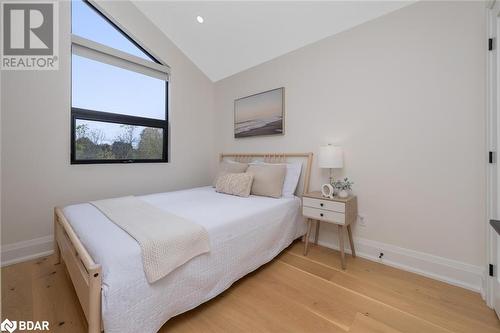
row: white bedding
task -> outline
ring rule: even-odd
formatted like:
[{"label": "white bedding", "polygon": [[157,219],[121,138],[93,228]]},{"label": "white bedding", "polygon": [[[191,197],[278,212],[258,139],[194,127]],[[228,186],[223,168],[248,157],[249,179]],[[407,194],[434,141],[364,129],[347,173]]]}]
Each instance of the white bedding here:
[{"label": "white bedding", "polygon": [[209,235],[207,231],[200,225],[161,209],[148,203],[142,199],[131,196],[89,202],[112,222],[130,235],[139,244],[145,274],[149,283],[154,283],[197,256],[210,251]]},{"label": "white bedding", "polygon": [[141,260],[140,247],[134,239],[108,219],[97,209],[89,203],[64,207],[64,214],[95,262],[102,265],[103,275],[102,308],[105,333],[118,332],[156,332],[170,318],[197,306],[222,292],[237,280],[272,259],[296,238],[304,234],[305,228],[300,210],[300,199],[296,197],[278,199],[255,196],[244,198],[218,193],[210,186],[186,190],[149,195],[139,197],[154,206],[199,224],[207,230],[210,238],[211,251],[193,259],[153,284],[147,282]]}]

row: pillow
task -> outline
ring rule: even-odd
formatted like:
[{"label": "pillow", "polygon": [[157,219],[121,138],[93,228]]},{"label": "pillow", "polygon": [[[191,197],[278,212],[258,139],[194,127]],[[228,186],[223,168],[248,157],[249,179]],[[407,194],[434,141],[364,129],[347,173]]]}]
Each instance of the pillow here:
[{"label": "pillow", "polygon": [[248,163],[241,163],[233,161],[230,162],[226,161],[222,161],[219,165],[219,170],[214,180],[213,185],[215,187],[216,187],[216,183],[218,178],[223,175],[230,173],[244,173],[248,167]]},{"label": "pillow", "polygon": [[216,192],[239,196],[244,197],[248,197],[252,188],[253,176],[252,174],[244,173],[228,173],[219,177],[216,182]]},{"label": "pillow", "polygon": [[[302,162],[296,162],[294,163],[286,163],[286,174],[282,190],[282,196],[286,198],[294,197],[297,186],[300,178],[302,166]],[[249,164],[271,164],[260,161],[256,161]]]},{"label": "pillow", "polygon": [[294,163],[286,163],[286,174],[283,187],[282,194],[283,197],[294,197],[295,193],[301,174],[302,164],[303,163],[299,162]]},{"label": "pillow", "polygon": [[286,168],[284,164],[263,164],[251,164],[245,172],[253,175],[253,182],[251,190],[251,194],[256,195],[272,197],[277,198],[281,197],[284,180],[286,173]]}]

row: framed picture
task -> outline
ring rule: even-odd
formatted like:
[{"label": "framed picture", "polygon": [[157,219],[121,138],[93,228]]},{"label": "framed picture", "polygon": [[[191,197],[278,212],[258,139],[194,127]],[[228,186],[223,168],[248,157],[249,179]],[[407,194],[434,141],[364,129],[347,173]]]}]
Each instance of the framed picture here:
[{"label": "framed picture", "polygon": [[238,138],[258,136],[277,135],[284,135],[284,87],[275,89],[237,99],[234,103],[234,137]]}]

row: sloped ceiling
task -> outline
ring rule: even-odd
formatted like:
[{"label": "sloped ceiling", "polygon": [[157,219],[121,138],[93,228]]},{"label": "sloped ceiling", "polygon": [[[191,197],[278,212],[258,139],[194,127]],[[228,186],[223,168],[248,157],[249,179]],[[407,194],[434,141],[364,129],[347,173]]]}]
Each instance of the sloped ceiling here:
[{"label": "sloped ceiling", "polygon": [[[318,2],[262,1],[235,1],[219,2],[205,1],[201,2],[183,1],[143,1],[137,0],[133,3],[178,46],[213,82],[219,80],[294,50],[396,10],[413,3],[409,1],[322,1]],[[203,24],[198,23],[196,18],[199,14],[205,19]]]}]

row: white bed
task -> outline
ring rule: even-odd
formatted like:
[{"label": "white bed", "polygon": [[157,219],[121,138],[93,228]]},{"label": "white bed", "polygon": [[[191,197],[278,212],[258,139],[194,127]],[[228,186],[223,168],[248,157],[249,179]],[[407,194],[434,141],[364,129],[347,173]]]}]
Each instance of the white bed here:
[{"label": "white bed", "polygon": [[134,239],[108,219],[96,208],[88,203],[68,206],[63,209],[64,215],[95,263],[102,265],[102,316],[105,333],[118,332],[157,332],[169,318],[193,308],[219,294],[237,280],[272,259],[295,239],[305,234],[305,226],[300,210],[300,201],[299,197],[277,199],[257,196],[244,198],[218,193],[211,187],[201,187],[187,190],[142,196],[139,198],[159,208],[199,224],[208,230],[211,246],[211,252],[196,257],[152,285],[147,282],[143,268],[139,246]]}]

